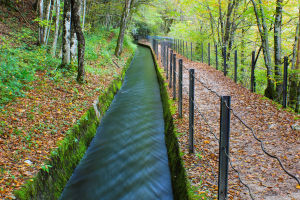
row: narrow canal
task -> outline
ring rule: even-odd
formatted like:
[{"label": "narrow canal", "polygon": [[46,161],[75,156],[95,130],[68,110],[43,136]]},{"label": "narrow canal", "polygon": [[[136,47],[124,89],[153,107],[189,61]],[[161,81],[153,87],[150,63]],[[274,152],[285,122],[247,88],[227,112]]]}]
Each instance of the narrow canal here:
[{"label": "narrow canal", "polygon": [[160,199],[168,200],[173,198],[170,170],[169,171],[167,152],[164,135],[164,126],[163,111],[157,77],[152,56],[150,50],[147,48],[139,46],[130,66],[127,71],[123,85],[115,97],[109,109],[104,116],[95,136],[88,149],[84,157],[78,165],[63,191],[61,199],[80,200],[91,199],[111,200],[126,199],[130,200],[137,199],[149,200]]}]

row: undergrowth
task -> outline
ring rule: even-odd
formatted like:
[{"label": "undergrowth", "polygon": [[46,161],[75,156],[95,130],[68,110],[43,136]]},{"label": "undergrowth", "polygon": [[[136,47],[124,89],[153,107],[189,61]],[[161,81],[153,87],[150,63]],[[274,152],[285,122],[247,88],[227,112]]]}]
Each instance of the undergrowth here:
[{"label": "undergrowth", "polygon": [[[76,64],[73,63],[68,70],[58,68],[61,62],[60,58],[53,58],[49,52],[49,46],[38,46],[27,44],[30,41],[35,41],[36,33],[29,29],[22,29],[22,31],[18,33],[11,33],[12,37],[6,39],[4,36],[0,36],[1,43],[0,50],[0,108],[18,97],[25,97],[26,91],[31,88],[26,84],[32,81],[36,80],[35,72],[40,71],[47,71],[47,75],[54,81],[58,81],[65,77],[70,78],[76,78]],[[85,58],[86,64],[85,68],[88,73],[97,74],[101,75],[107,73],[112,73],[113,68],[102,68],[102,66],[114,65],[112,58],[117,41],[118,29],[114,29],[109,32],[101,27],[93,32],[86,34],[86,49]],[[124,48],[128,51],[134,52],[135,47],[130,36],[126,35],[124,39]],[[97,62],[96,67],[91,65],[93,61]]]},{"label": "undergrowth", "polygon": [[53,58],[47,53],[47,49],[45,47],[31,46],[22,41],[32,39],[33,32],[27,29],[23,29],[21,34],[14,34],[15,38],[0,38],[2,40],[2,44],[0,47],[0,58],[1,56],[0,65],[0,106],[9,102],[16,97],[20,97],[24,96],[24,91],[29,88],[25,85],[29,82],[35,80],[35,72],[39,70],[51,69],[59,64],[59,59]]}]

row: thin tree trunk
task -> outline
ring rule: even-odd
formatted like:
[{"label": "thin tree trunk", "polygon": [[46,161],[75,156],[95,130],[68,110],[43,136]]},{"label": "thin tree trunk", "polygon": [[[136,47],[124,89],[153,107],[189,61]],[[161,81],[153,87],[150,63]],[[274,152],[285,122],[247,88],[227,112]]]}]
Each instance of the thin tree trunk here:
[{"label": "thin tree trunk", "polygon": [[52,49],[51,53],[53,57],[55,57],[57,45],[58,36],[59,32],[59,25],[60,9],[60,0],[55,0],[57,1],[56,8],[56,19],[55,32],[53,42]]},{"label": "thin tree trunk", "polygon": [[206,6],[209,12],[210,18],[210,25],[212,33],[213,39],[214,44],[216,44],[215,36],[214,29],[214,19],[210,8],[208,4],[208,2]]},{"label": "thin tree trunk", "polygon": [[50,21],[50,25],[48,29],[46,40],[46,46],[48,43],[49,38],[51,30],[51,29],[53,18],[53,16],[56,4],[56,0],[50,0],[53,1],[52,5],[51,14]]},{"label": "thin tree trunk", "polygon": [[251,0],[254,10],[257,21],[257,25],[259,30],[260,35],[263,49],[264,59],[265,64],[267,71],[267,87],[265,91],[265,96],[271,99],[274,99],[274,92],[275,94],[274,87],[274,83],[272,79],[273,75],[271,65],[271,58],[269,45],[268,34],[268,30],[266,22],[266,18],[264,13],[263,4],[261,0],[259,0],[259,7],[260,12],[258,12],[257,6],[255,0]]},{"label": "thin tree trunk", "polygon": [[72,4],[71,3],[72,11],[72,19],[74,26],[75,31],[77,36],[78,42],[78,70],[77,81],[81,83],[83,83],[85,78],[84,62],[85,46],[85,40],[84,36],[80,23],[80,0],[71,0]]},{"label": "thin tree trunk", "polygon": [[224,37],[224,25],[222,13],[221,2],[221,0],[218,0],[219,6],[219,18],[220,24],[221,28],[220,26],[221,30],[221,38],[222,38],[221,42],[223,47],[224,47],[224,39],[223,41]]},{"label": "thin tree trunk", "polygon": [[47,24],[44,30],[44,32],[43,43],[47,42],[46,41],[47,34],[49,26],[49,22],[51,9],[52,0],[49,0],[48,6],[47,7],[46,16]]},{"label": "thin tree trunk", "polygon": [[82,30],[84,30],[85,23],[86,9],[86,0],[83,0],[83,8],[82,21]]},{"label": "thin tree trunk", "polygon": [[[70,52],[71,56],[71,59],[74,63],[76,60],[76,53],[78,46],[78,40],[77,38],[75,29],[73,20],[71,20],[71,48]],[[81,19],[82,0],[78,0],[80,4],[79,9],[79,15]]]},{"label": "thin tree trunk", "polygon": [[71,33],[70,28],[71,30],[71,4],[70,0],[65,0],[64,3],[63,23],[63,27],[62,46],[62,67],[64,67],[70,63],[70,49]]},{"label": "thin tree trunk", "polygon": [[[73,20],[71,18],[71,42],[70,53],[71,61],[74,62],[76,61],[76,53],[77,47],[78,41],[77,43],[77,38],[76,34]],[[72,17],[72,14],[71,15]]]},{"label": "thin tree trunk", "polygon": [[223,40],[224,42],[224,46],[227,47],[229,42],[230,34],[230,29],[232,25],[231,22],[231,15],[233,10],[234,4],[230,1],[232,0],[229,0],[227,9],[226,22],[225,27],[225,31]]},{"label": "thin tree trunk", "polygon": [[[296,79],[295,79],[297,82],[297,96],[296,107],[295,111],[298,112],[300,111],[300,87],[299,74],[300,73],[296,74]],[[300,38],[299,40],[300,36],[300,31],[298,31],[298,41],[297,52],[298,50],[297,55],[297,59],[296,63],[295,70],[299,72],[300,68]],[[300,22],[300,5],[299,7],[299,24]]]},{"label": "thin tree trunk", "polygon": [[233,19],[231,20],[229,20],[231,25],[232,26],[228,29],[230,30],[229,35],[228,42],[225,43],[228,43],[227,59],[228,67],[230,67],[230,62],[231,52],[234,42],[234,40],[235,32],[237,28],[236,19],[237,21],[236,16],[238,7],[238,3],[235,3],[235,0],[232,5],[232,9],[234,9],[233,15]]},{"label": "thin tree trunk", "polygon": [[277,0],[276,3],[275,23],[274,24],[274,60],[275,64],[274,66],[275,78],[276,98],[276,99],[279,103],[282,96],[283,85],[282,85],[281,60],[281,50],[282,52],[281,45],[281,36],[282,16],[282,4],[283,0]]},{"label": "thin tree trunk", "polygon": [[[39,2],[39,13],[40,21],[44,20],[43,19],[44,6],[44,2],[45,1],[41,0]],[[43,36],[44,30],[43,26],[39,25],[39,44],[43,44]]]},{"label": "thin tree trunk", "polygon": [[115,55],[119,57],[122,52],[123,46],[123,42],[126,29],[127,25],[127,23],[130,13],[132,5],[134,1],[135,0],[125,0],[125,4],[122,17],[121,20],[120,32],[119,33],[117,44],[115,51]]},{"label": "thin tree trunk", "polygon": [[242,29],[241,32],[241,56],[240,54],[241,62],[241,77],[240,79],[242,83],[245,87],[246,84],[244,83],[246,83],[245,78],[246,77],[245,74],[246,74],[245,65],[246,63],[245,62],[246,58],[245,53],[246,46],[245,41],[246,30],[244,29]]},{"label": "thin tree trunk", "polygon": [[293,54],[291,62],[292,66],[291,64],[291,69],[294,70],[295,68],[296,61],[297,51],[297,46],[299,38],[299,36],[298,35],[300,30],[298,29],[300,29],[299,24],[300,26],[300,22],[298,22],[297,25],[296,30],[294,43],[293,48]]},{"label": "thin tree trunk", "polygon": [[297,73],[295,70],[297,55],[297,46],[299,38],[298,33],[299,35],[299,22],[298,22],[296,30],[295,39],[293,47],[293,55],[291,63],[292,74],[291,72],[290,77],[290,81],[289,98],[289,102],[288,100],[289,107],[293,108],[294,109],[296,108],[297,94]]}]

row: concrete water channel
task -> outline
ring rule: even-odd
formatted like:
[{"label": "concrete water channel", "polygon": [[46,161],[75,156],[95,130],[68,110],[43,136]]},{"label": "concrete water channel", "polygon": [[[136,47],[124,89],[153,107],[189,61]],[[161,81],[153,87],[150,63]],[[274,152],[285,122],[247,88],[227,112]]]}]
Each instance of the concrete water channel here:
[{"label": "concrete water channel", "polygon": [[95,136],[90,145],[86,153],[74,172],[63,191],[60,199],[80,200],[91,199],[111,200],[126,199],[130,200],[137,199],[165,199],[163,200],[173,199],[173,195],[170,171],[168,160],[167,150],[165,142],[163,110],[158,81],[153,59],[149,48],[139,46],[129,68],[128,68],[124,82],[120,90],[116,95],[109,109],[103,118]]}]

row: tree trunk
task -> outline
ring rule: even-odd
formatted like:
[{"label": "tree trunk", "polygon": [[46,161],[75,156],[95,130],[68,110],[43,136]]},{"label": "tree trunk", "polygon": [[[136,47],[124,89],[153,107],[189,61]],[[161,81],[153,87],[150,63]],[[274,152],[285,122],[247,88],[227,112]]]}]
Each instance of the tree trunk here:
[{"label": "tree trunk", "polygon": [[226,22],[225,27],[225,31],[223,40],[224,42],[224,46],[227,47],[229,42],[230,34],[230,29],[232,25],[231,19],[231,15],[233,10],[234,4],[230,1],[232,0],[229,0],[227,9]]},{"label": "tree trunk", "polygon": [[86,11],[86,0],[83,0],[83,7],[82,12],[83,10],[82,19],[82,30],[84,30],[85,21]]},{"label": "tree trunk", "polygon": [[299,22],[297,25],[295,37],[295,40],[293,48],[293,55],[291,63],[292,64],[291,67],[292,71],[290,75],[290,84],[289,95],[289,99],[288,103],[289,107],[293,108],[294,109],[296,108],[297,94],[297,71],[295,71],[296,60],[297,56],[297,46],[299,38],[298,33],[299,35]]},{"label": "tree trunk", "polygon": [[245,86],[246,84],[245,77],[246,79],[246,72],[245,68],[246,62],[245,64],[246,59],[245,52],[246,47],[245,40],[246,31],[247,30],[243,29],[241,31],[241,51],[240,49],[241,53],[240,55],[241,61],[241,77],[240,79],[243,85]]},{"label": "tree trunk", "polygon": [[[71,61],[76,62],[76,53],[78,46],[78,40],[76,34],[75,28],[73,20],[71,20],[71,47],[70,51]],[[79,0],[80,5],[79,6],[79,13],[81,19],[82,0]]]},{"label": "tree trunk", "polygon": [[[74,62],[76,61],[76,53],[77,47],[78,41],[77,43],[77,38],[76,34],[73,20],[71,18],[71,42],[70,53],[71,61]],[[72,14],[71,15],[72,17]]]},{"label": "tree trunk", "polygon": [[81,83],[83,83],[85,78],[84,61],[85,47],[85,40],[84,36],[80,23],[80,0],[71,0],[72,14],[73,27],[74,27],[76,34],[78,42],[78,70],[77,81]]},{"label": "tree trunk", "polygon": [[257,6],[255,0],[251,0],[254,10],[257,21],[257,24],[259,31],[261,39],[262,46],[263,48],[264,60],[267,71],[267,87],[265,91],[265,96],[271,99],[274,99],[275,94],[274,87],[274,82],[272,79],[273,74],[272,73],[271,62],[271,58],[269,46],[268,34],[268,30],[266,22],[266,19],[263,7],[263,4],[261,0],[259,0],[259,7],[260,12],[258,12]]},{"label": "tree trunk", "polygon": [[49,0],[48,7],[47,5],[46,18],[47,24],[44,30],[43,44],[44,43],[46,42],[46,40],[49,26],[49,22],[51,9],[52,0]]},{"label": "tree trunk", "polygon": [[274,60],[275,64],[274,68],[275,76],[276,99],[277,102],[281,102],[280,101],[282,97],[283,86],[282,82],[281,63],[281,50],[282,52],[281,45],[281,36],[282,16],[282,4],[283,0],[277,0],[276,3],[275,23],[274,24]]},{"label": "tree trunk", "polygon": [[208,2],[206,6],[207,8],[209,13],[210,19],[210,25],[212,33],[213,41],[215,45],[216,43],[216,42],[214,30],[214,19],[210,8]]},{"label": "tree trunk", "polygon": [[[39,2],[39,13],[40,21],[44,20],[43,19],[44,6],[44,2],[45,1],[41,0]],[[38,41],[40,45],[43,44],[43,40],[44,30],[43,26],[39,25],[39,39]]]},{"label": "tree trunk", "polygon": [[71,25],[71,4],[70,0],[65,0],[64,3],[63,22],[63,27],[62,46],[62,67],[64,67],[70,64],[70,43],[71,31],[70,33]]},{"label": "tree trunk", "polygon": [[[299,72],[296,75],[296,79],[295,79],[297,82],[297,96],[296,107],[295,111],[298,113],[300,110],[300,83],[299,78],[300,62],[300,38],[299,40],[300,36],[300,31],[298,31],[298,41],[297,52],[298,50],[297,55],[297,59],[295,68],[296,72]],[[300,5],[299,7],[299,24],[300,22]]]},{"label": "tree trunk", "polygon": [[56,19],[55,32],[53,42],[52,49],[51,53],[53,57],[55,57],[57,45],[58,36],[59,32],[59,25],[60,9],[60,0],[55,0],[57,1],[56,8]]},{"label": "tree trunk", "polygon": [[231,21],[229,18],[229,22],[231,25],[229,29],[230,33],[229,31],[229,38],[225,39],[227,40],[226,43],[228,43],[227,59],[228,67],[229,69],[230,65],[230,62],[231,52],[234,42],[234,38],[237,27],[236,20],[237,11],[238,7],[238,3],[235,3],[235,0],[232,5],[232,10],[234,7],[233,18]]},{"label": "tree trunk", "polygon": [[125,4],[121,20],[120,25],[121,23],[117,44],[115,51],[115,54],[118,58],[122,52],[123,46],[123,42],[126,29],[127,25],[127,23],[130,13],[132,5],[134,0],[125,0]]},{"label": "tree trunk", "polygon": [[221,28],[220,26],[221,30],[221,40],[222,38],[221,43],[222,47],[224,47],[224,39],[223,41],[224,37],[224,26],[223,17],[221,5],[221,0],[218,0],[219,6],[219,20],[220,24]]},{"label": "tree trunk", "polygon": [[54,2],[52,2],[51,14],[50,21],[50,25],[47,32],[46,43],[47,46],[48,42],[51,30],[52,23],[53,17],[54,12],[56,4],[56,0],[50,0]]}]

